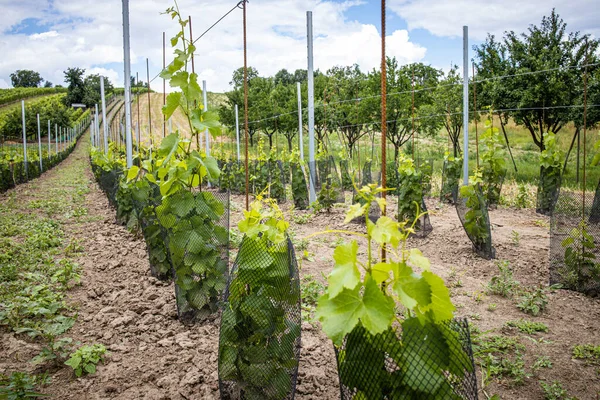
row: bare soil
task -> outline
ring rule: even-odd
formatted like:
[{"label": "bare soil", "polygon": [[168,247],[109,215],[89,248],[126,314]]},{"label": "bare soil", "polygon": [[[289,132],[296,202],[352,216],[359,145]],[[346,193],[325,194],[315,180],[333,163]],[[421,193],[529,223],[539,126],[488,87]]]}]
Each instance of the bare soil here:
[{"label": "bare soil", "polygon": [[[70,301],[78,308],[78,319],[69,336],[83,343],[104,343],[111,353],[94,375],[76,379],[68,367],[50,371],[52,383],[42,390],[59,399],[219,399],[217,368],[219,318],[192,327],[178,323],[173,285],[161,282],[150,276],[144,240],[115,223],[115,213],[94,181],[86,156],[87,147],[80,146],[66,162],[83,162],[91,189],[86,200],[89,215],[98,216],[86,222],[67,224],[67,235],[81,240],[84,251],[77,261],[83,267],[82,284],[70,292]],[[596,399],[600,391],[600,381],[597,368],[571,358],[573,346],[579,344],[599,344],[600,300],[563,290],[550,291],[548,310],[538,317],[530,317],[517,309],[515,300],[485,294],[486,285],[498,269],[494,260],[485,260],[475,255],[453,207],[429,198],[427,202],[434,231],[425,239],[410,239],[410,245],[419,247],[432,263],[432,270],[448,280],[459,316],[465,316],[481,330],[521,337],[520,341],[526,346],[525,358],[527,369],[531,374],[522,386],[515,386],[506,381],[493,381],[479,396],[499,394],[502,399],[544,399],[539,382],[559,380],[571,395],[583,399]],[[490,212],[493,239],[498,259],[508,260],[514,269],[516,279],[524,286],[548,285],[548,220],[531,211],[500,208]],[[335,399],[340,397],[334,352],[331,344],[317,324],[302,324],[302,347],[296,398],[301,399]],[[331,261],[336,239],[329,234],[310,239],[307,258],[298,250],[301,277],[311,275],[324,282],[332,266]],[[39,345],[24,336],[2,331],[0,347],[0,371],[32,369],[26,362],[39,352]],[[350,228],[343,224],[344,208],[336,207],[329,213],[317,214],[304,224],[291,223],[291,229],[296,239],[330,228]],[[507,321],[522,318],[543,322],[549,327],[549,332],[535,337],[547,339],[545,343],[534,342],[515,332],[502,327]],[[232,196],[231,217],[233,227],[242,218],[244,196]],[[16,189],[13,195],[25,201],[29,190],[38,190],[39,183],[52,175],[52,170],[37,181]],[[539,355],[549,356],[553,364],[553,368],[532,372],[530,366]],[[520,234],[518,245],[513,240],[513,230]],[[350,229],[365,229],[359,224],[351,224]],[[289,203],[282,206],[290,218]],[[308,212],[292,211],[295,217]],[[492,303],[497,305],[492,312],[488,307]]]}]

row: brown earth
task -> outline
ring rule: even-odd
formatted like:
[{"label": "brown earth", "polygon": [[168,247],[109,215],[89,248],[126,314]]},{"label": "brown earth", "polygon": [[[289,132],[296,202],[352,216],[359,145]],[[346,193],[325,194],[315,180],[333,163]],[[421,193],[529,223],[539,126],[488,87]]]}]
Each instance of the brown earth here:
[{"label": "brown earth", "polygon": [[[85,222],[66,225],[66,235],[81,240],[84,251],[77,261],[83,268],[82,285],[70,291],[70,301],[78,308],[78,319],[69,336],[80,342],[105,344],[111,353],[94,375],[76,379],[68,367],[50,371],[52,383],[42,390],[59,399],[219,399],[217,368],[218,319],[193,326],[178,323],[173,286],[151,277],[144,242],[115,223],[115,213],[94,181],[89,164],[84,162],[90,189],[86,199],[87,214],[99,217]],[[539,381],[559,380],[571,395],[583,399],[596,398],[600,392],[600,381],[597,369],[571,358],[572,349],[575,344],[599,344],[600,300],[563,290],[550,291],[548,310],[538,317],[527,316],[516,308],[514,300],[485,294],[485,287],[497,270],[496,261],[483,259],[474,255],[453,207],[430,199],[427,203],[434,231],[425,239],[410,239],[410,245],[419,247],[432,262],[432,270],[448,280],[459,316],[465,316],[481,330],[517,336],[526,347],[525,362],[531,375],[522,386],[514,386],[506,381],[494,381],[481,392],[481,376],[478,370],[480,398],[497,393],[504,399],[544,399]],[[493,237],[498,259],[508,260],[514,269],[516,279],[528,286],[548,283],[548,220],[531,211],[500,208],[490,212]],[[297,390],[297,399],[333,399],[340,398],[333,346],[316,324],[302,324],[302,347]],[[335,240],[330,235],[311,237],[306,256],[298,250],[301,278],[310,275],[323,282],[330,269]],[[40,345],[23,336],[2,331],[2,343],[0,347],[1,371],[32,369],[26,362],[39,352]],[[349,228],[342,224],[344,209],[336,206],[331,213],[319,213],[304,224],[290,223],[295,240],[328,228]],[[549,327],[549,333],[535,335],[536,342],[503,327],[506,321],[521,318],[543,322]],[[53,170],[38,180],[15,189],[13,196],[26,203],[28,191],[37,190]],[[552,360],[553,367],[534,373],[529,368],[536,357],[544,354]],[[242,196],[232,196],[232,227],[241,219],[244,200]],[[78,162],[87,157],[87,145],[80,144],[75,152],[65,163]],[[289,210],[289,205],[283,205],[290,220],[308,212]],[[518,245],[512,240],[514,230],[521,236]],[[351,224],[351,229],[362,229],[359,224]],[[497,304],[492,312],[488,306]]]}]

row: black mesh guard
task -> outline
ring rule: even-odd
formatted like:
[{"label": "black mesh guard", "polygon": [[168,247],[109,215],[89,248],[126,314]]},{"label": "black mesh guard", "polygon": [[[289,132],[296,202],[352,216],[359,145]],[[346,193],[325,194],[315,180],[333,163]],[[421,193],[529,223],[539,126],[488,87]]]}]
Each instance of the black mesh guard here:
[{"label": "black mesh guard", "polygon": [[456,210],[461,223],[466,233],[473,245],[474,252],[478,255],[486,259],[491,259],[495,258],[495,250],[492,244],[492,239],[490,226],[490,222],[487,205],[483,196],[480,185],[476,185],[477,197],[477,202],[473,207],[469,207],[467,203],[467,199],[460,196],[458,188],[453,195]]},{"label": "black mesh guard", "polygon": [[151,275],[160,280],[170,280],[172,276],[169,256],[162,233],[160,223],[156,215],[156,207],[161,204],[162,196],[158,185],[150,183],[147,196],[136,197],[135,191],[132,197],[134,209],[138,217],[139,225],[146,243],[147,252],[149,260]]},{"label": "black mesh guard", "polygon": [[244,237],[230,275],[229,281],[225,292],[220,332],[218,370],[221,399],[274,400],[294,399],[300,353],[301,318],[299,274],[293,246],[289,239],[275,246],[266,240]]},{"label": "black mesh guard", "polygon": [[407,399],[429,400],[462,399],[469,400],[478,398],[476,378],[468,324],[466,320],[458,319],[442,323],[427,323],[422,326],[415,317],[402,323],[404,328],[401,333],[392,328],[378,335],[372,335],[360,324],[347,335],[341,347],[335,349],[342,400],[365,399]]},{"label": "black mesh guard", "polygon": [[560,173],[560,169],[554,169],[541,167],[540,172],[540,178],[537,193],[536,212],[547,216],[551,216],[558,198],[562,179]]},{"label": "black mesh guard", "polygon": [[161,224],[161,230],[168,252],[168,256],[174,281],[178,315],[181,322],[189,324],[204,320],[217,312],[226,284],[228,272],[229,212],[229,193],[219,193],[217,189],[194,192],[182,191],[165,199],[156,208],[156,214]]},{"label": "black mesh guard", "polygon": [[600,296],[600,253],[598,246],[600,239],[600,194],[597,188],[595,195],[586,192],[585,207],[581,190],[575,191],[560,189],[550,221],[550,258],[549,262],[550,276],[550,284],[560,284],[563,288],[580,292],[590,296]]}]

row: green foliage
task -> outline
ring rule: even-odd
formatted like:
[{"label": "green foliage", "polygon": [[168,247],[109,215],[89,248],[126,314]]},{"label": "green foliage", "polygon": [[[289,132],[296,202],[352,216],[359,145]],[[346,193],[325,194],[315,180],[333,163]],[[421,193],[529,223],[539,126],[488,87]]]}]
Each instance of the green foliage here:
[{"label": "green foliage", "polygon": [[302,307],[302,317],[304,321],[311,322],[313,321],[313,316],[319,299],[324,293],[326,289],[325,285],[316,279],[311,275],[307,275],[302,278],[301,285]]},{"label": "green foliage", "polygon": [[594,238],[588,233],[585,221],[580,221],[579,226],[571,230],[568,235],[561,243],[564,250],[564,262],[558,270],[562,282],[565,288],[580,291],[584,291],[587,286],[592,282],[596,282],[600,283],[600,263],[596,263],[595,247]]},{"label": "green foliage", "polygon": [[20,87],[33,88],[37,88],[44,80],[38,72],[31,70],[16,70],[15,72],[10,74],[11,82],[12,86],[16,88]]},{"label": "green foliage", "polygon": [[[155,206],[156,222],[151,219],[151,229],[147,234],[156,246],[151,246],[151,255],[158,263],[159,273],[166,267],[167,256],[158,242],[161,228],[165,234],[169,259],[173,266],[179,315],[182,319],[191,320],[217,310],[217,302],[225,287],[227,271],[227,261],[220,252],[228,242],[228,229],[218,225],[225,210],[223,205],[211,191],[197,191],[206,181],[217,182],[220,175],[217,160],[191,148],[192,142],[199,140],[199,135],[207,129],[214,137],[222,130],[215,112],[205,111],[195,104],[202,104],[202,94],[196,73],[188,73],[187,66],[196,48],[185,35],[185,23],[175,8],[170,8],[166,12],[179,22],[180,30],[171,40],[175,55],[174,59],[159,75],[179,90],[169,94],[162,110],[168,120],[176,110],[181,110],[192,130],[192,139],[183,138],[178,131],[167,135],[153,153],[153,159],[144,159],[139,166],[134,165],[126,171],[120,190],[126,191],[118,203],[126,211],[133,209],[133,200],[143,205],[140,210]],[[99,158],[104,169],[115,166],[113,161]],[[161,199],[158,205],[155,187],[158,187]],[[135,225],[140,215],[135,215]],[[127,224],[133,225],[131,218]]]},{"label": "green foliage", "polygon": [[542,287],[527,291],[526,290],[522,296],[521,295],[520,302],[516,305],[520,310],[530,315],[537,316],[545,310],[548,303],[548,299],[546,293],[546,289]]},{"label": "green foliage", "polygon": [[544,392],[544,400],[576,400],[576,397],[570,397],[567,392],[562,386],[562,384],[558,381],[554,381],[550,384],[542,381],[540,384]]},{"label": "green foliage", "polygon": [[219,359],[219,378],[224,381],[233,381],[243,387],[246,398],[275,399],[287,398],[292,389],[292,375],[289,371],[296,369],[298,365],[295,349],[300,335],[300,325],[288,316],[287,310],[297,305],[300,297],[298,281],[294,283],[290,270],[292,261],[288,250],[289,240],[287,234],[288,225],[274,199],[263,200],[260,196],[252,204],[249,210],[244,212],[244,219],[238,225],[240,232],[245,234],[235,264],[237,268],[232,276],[227,301],[222,314]]},{"label": "green foliage", "polygon": [[333,205],[337,202],[341,189],[335,176],[335,170],[332,165],[333,160],[327,159],[319,162],[320,167],[319,170],[321,181],[321,187],[317,195],[318,209],[324,209],[328,212],[330,212]]},{"label": "green foliage", "polygon": [[539,332],[548,332],[548,327],[544,323],[525,320],[521,319],[516,321],[508,321],[506,324],[507,327],[512,327],[517,328],[520,332],[532,335]]},{"label": "green foliage", "polygon": [[307,209],[309,201],[308,196],[308,190],[305,175],[303,170],[304,166],[303,164],[296,162],[292,162],[291,168],[292,172],[291,184],[292,188],[292,192],[294,203],[295,208],[301,210]]},{"label": "green foliage", "polygon": [[175,275],[175,282],[177,286],[177,303],[181,315],[204,310],[208,312],[215,312],[218,308],[217,303],[226,283],[227,267],[227,260],[222,258],[220,249],[228,242],[228,229],[218,225],[219,220],[224,212],[224,205],[210,192],[201,192],[195,193],[185,190],[180,190],[164,199],[156,209],[157,219],[167,232],[167,240],[168,248]]},{"label": "green foliage", "polygon": [[529,207],[531,202],[528,190],[526,185],[525,182],[519,182],[518,185],[518,191],[516,199],[515,206],[520,209]]},{"label": "green foliage", "polygon": [[574,346],[573,351],[573,358],[585,360],[587,364],[600,365],[600,345],[585,344],[587,345],[578,345]]},{"label": "green foliage", "polygon": [[452,156],[447,152],[444,157],[444,164],[442,186],[440,193],[440,200],[450,203],[453,203],[454,193],[458,191],[458,182],[460,177],[462,165],[462,157],[456,157]]},{"label": "green foliage", "polygon": [[521,237],[520,233],[514,230],[512,230],[511,233],[511,241],[513,245],[518,247],[519,246]]},{"label": "green foliage", "polygon": [[14,89],[0,89],[0,105],[3,105],[27,98],[46,95],[62,93],[66,92],[66,88],[46,88],[30,87],[26,88],[20,87],[19,88],[15,87]]},{"label": "green foliage", "polygon": [[[432,159],[427,162],[424,162],[418,167],[422,177],[423,193],[424,196],[428,195],[431,192],[432,186],[433,162]],[[392,185],[387,185],[390,186]]]},{"label": "green foliage", "polygon": [[482,185],[482,189],[488,206],[496,205],[499,201],[501,188],[507,171],[505,164],[506,155],[503,150],[503,144],[499,129],[493,127],[490,114],[490,118],[486,122],[485,129],[480,138],[480,152],[481,160],[479,172],[481,173]]},{"label": "green foliage", "polygon": [[502,261],[498,261],[496,264],[499,270],[499,274],[492,277],[491,281],[488,285],[488,291],[492,294],[499,295],[503,297],[512,297],[519,286],[519,282],[513,279],[513,272],[508,261],[504,260]]},{"label": "green foliage", "polygon": [[449,71],[440,81],[434,92],[434,100],[432,105],[425,115],[437,114],[442,116],[439,119],[446,131],[453,146],[453,157],[457,159],[461,151],[459,141],[459,137],[462,130],[463,123],[462,110],[463,106],[462,83],[462,79],[460,74],[456,65],[452,65]]},{"label": "green foliage", "polygon": [[549,357],[547,356],[541,356],[537,357],[532,367],[534,371],[540,370],[542,368],[552,368],[552,363]]},{"label": "green foliage", "polygon": [[556,202],[561,182],[562,164],[563,157],[562,153],[558,148],[555,135],[549,131],[543,134],[545,148],[540,154],[540,181],[537,193],[537,207],[538,211],[544,214],[549,214],[552,212]]},{"label": "green foliage", "polygon": [[[398,200],[398,213],[397,217],[398,221],[405,221],[409,222],[414,221],[419,213],[419,210],[423,201],[423,197],[422,174],[415,167],[413,160],[401,152],[397,161],[398,167],[398,184],[396,192]],[[416,228],[419,228],[417,222]]]},{"label": "green foliage", "polygon": [[0,373],[0,399],[7,400],[11,400],[34,399],[48,396],[36,391],[36,387],[47,384],[49,381],[47,374],[39,375],[31,375],[25,372],[14,372],[7,376]]},{"label": "green foliage", "polygon": [[523,356],[524,346],[518,342],[516,338],[511,338],[499,335],[486,336],[476,335],[473,338],[473,351],[478,364],[482,367],[482,377],[483,387],[487,386],[492,378],[499,378],[504,377],[511,378],[513,384],[518,385],[523,384],[525,378],[529,376],[526,371]]},{"label": "green foliage", "polygon": [[95,344],[82,346],[70,355],[70,358],[64,363],[73,369],[76,376],[80,377],[84,374],[94,374],[96,371],[96,367],[99,362],[103,361],[106,350],[105,346],[101,344]]},{"label": "green foliage", "polygon": [[[49,119],[53,128],[55,124],[65,127],[72,127],[75,120],[82,114],[82,110],[76,111],[61,104],[66,94],[61,93],[33,99],[25,102],[25,123],[28,143],[37,143],[37,113],[40,117],[42,134],[46,133],[46,124]],[[22,115],[21,106],[9,109],[6,113],[1,115],[0,122],[0,135],[7,139],[18,139],[22,138]],[[34,153],[37,154],[37,146]],[[52,130],[52,134],[54,137],[54,131]],[[47,150],[45,145],[43,150]],[[19,148],[19,153],[23,148]]]},{"label": "green foliage", "polygon": [[[319,299],[316,316],[321,322],[323,330],[338,348],[347,337],[345,348],[340,350],[338,361],[342,383],[351,388],[355,388],[363,395],[378,398],[392,389],[399,395],[422,396],[432,395],[448,384],[448,369],[453,376],[461,376],[465,372],[452,369],[450,360],[464,359],[465,355],[454,331],[444,324],[453,317],[454,307],[442,279],[430,271],[429,260],[417,249],[406,249],[406,241],[414,226],[408,227],[385,216],[381,217],[373,224],[368,217],[368,211],[374,202],[384,207],[384,200],[378,197],[382,190],[371,184],[360,189],[359,194],[364,201],[351,206],[346,215],[346,223],[358,217],[365,218],[368,233],[346,232],[367,239],[366,260],[358,260],[359,246],[357,241],[341,244],[334,251],[334,270],[329,274],[327,292]],[[366,385],[364,376],[351,375],[352,364],[370,362],[368,369],[380,372]],[[384,369],[384,352],[397,357],[397,362],[402,365],[403,379]],[[395,315],[396,304],[402,305],[410,317],[404,320]],[[377,262],[373,254],[384,248],[389,256],[385,261]],[[411,331],[400,339],[393,324],[397,322],[406,331]],[[386,343],[387,348],[381,348],[375,343]],[[424,385],[426,381],[436,382],[430,386]],[[377,339],[382,334],[385,338]]]},{"label": "green foliage", "polygon": [[269,166],[270,183],[269,188],[269,194],[271,198],[275,199],[280,203],[286,201],[284,182],[283,168],[280,166],[278,161],[272,156],[271,156],[268,164]]},{"label": "green foliage", "polygon": [[469,237],[473,242],[475,249],[487,252],[488,248],[491,247],[491,242],[489,222],[487,211],[487,206],[482,196],[480,186],[476,177],[475,182],[460,188],[460,198],[465,199],[465,205],[467,210],[464,216],[464,221],[463,225]]},{"label": "green foliage", "polygon": [[343,159],[341,160],[340,161],[341,179],[342,189],[345,190],[352,190],[353,186],[352,180],[348,169],[348,161],[344,159]]}]

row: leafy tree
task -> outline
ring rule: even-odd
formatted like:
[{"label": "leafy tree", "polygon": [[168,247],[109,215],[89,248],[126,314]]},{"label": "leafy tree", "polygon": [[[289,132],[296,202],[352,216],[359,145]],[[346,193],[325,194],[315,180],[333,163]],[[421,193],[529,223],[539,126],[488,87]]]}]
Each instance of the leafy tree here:
[{"label": "leafy tree", "polygon": [[51,88],[53,87],[53,83],[50,81],[46,81],[44,85],[45,88]]},{"label": "leafy tree", "polygon": [[503,79],[494,79],[494,77],[511,74],[510,60],[507,48],[502,42],[497,41],[494,35],[488,35],[485,42],[479,46],[474,47],[478,61],[476,64],[477,68],[477,74],[474,79],[484,81],[477,84],[477,98],[478,108],[486,107],[490,107],[495,111],[491,112],[498,117],[504,136],[508,143],[508,137],[506,131],[506,125],[511,115],[510,110],[516,107],[518,100],[518,91],[514,91]]},{"label": "leafy tree", "polygon": [[[101,93],[100,82],[101,76],[98,74],[94,74],[92,75],[88,75],[84,80],[84,95],[82,101],[86,106],[90,108],[95,106],[95,104],[100,104],[101,100]],[[104,84],[105,94],[111,93],[114,89],[114,88],[110,81],[105,77],[104,80]]]},{"label": "leafy tree", "polygon": [[[413,127],[413,96],[411,92],[414,74],[415,94],[414,92],[414,130],[422,134],[433,135],[440,129],[439,120],[435,118],[425,118],[425,115],[432,113],[429,106],[433,103],[433,90],[421,90],[427,88],[434,88],[441,72],[422,63],[400,66],[395,58],[387,58],[387,75],[386,83],[388,96],[387,97],[386,117],[387,123],[387,137],[394,147],[395,151],[394,160],[398,158],[399,148],[412,137]],[[367,78],[367,84],[370,95],[363,100],[373,122],[376,129],[381,129],[380,119],[381,111],[381,72],[374,69]]]},{"label": "leafy tree", "polygon": [[[248,67],[248,121],[256,121],[265,117],[265,108],[269,104],[264,100],[269,98],[270,83],[265,81],[267,78],[260,77],[257,70],[252,67]],[[239,109],[240,129],[240,140],[243,137],[245,128],[243,120],[244,105],[243,68],[239,68],[233,72],[232,81],[229,83],[234,87],[232,91],[226,93],[228,107],[220,108],[219,115],[223,124],[231,126],[235,125],[235,113],[234,108],[237,103]],[[253,147],[254,137],[261,127],[260,123],[250,123],[248,127],[249,145]]]},{"label": "leafy tree", "polygon": [[[334,67],[326,72],[329,77],[327,84],[327,114],[325,117],[329,132],[335,129],[340,131],[344,137],[347,148],[350,156],[352,156],[354,151],[355,146],[362,136],[368,133],[368,124],[363,123],[370,120],[368,115],[369,111],[368,104],[359,100],[365,92],[365,76],[356,64],[350,67]],[[358,99],[355,101],[350,101],[353,99]]]},{"label": "leafy tree", "polygon": [[458,72],[458,68],[455,64],[450,70],[440,81],[438,86],[433,94],[434,98],[434,102],[433,111],[437,114],[446,116],[439,119],[444,127],[453,145],[453,152],[455,158],[460,154],[459,138],[463,125],[463,117],[462,112],[463,108],[462,83],[462,79]]},{"label": "leafy tree", "polygon": [[281,84],[286,85],[290,85],[295,83],[294,75],[290,73],[285,69],[282,69],[275,74],[274,79],[274,84],[277,85]]},{"label": "leafy tree", "polygon": [[542,152],[545,148],[544,132],[558,133],[572,117],[572,110],[560,106],[574,105],[579,90],[572,90],[582,85],[581,66],[585,63],[586,43],[589,44],[588,53],[593,55],[598,47],[598,41],[590,39],[589,35],[582,35],[578,32],[567,33],[566,24],[553,9],[550,16],[542,18],[540,26],[531,26],[526,33],[517,34],[513,31],[505,33],[502,45],[491,41],[490,36],[483,47],[477,49],[478,54],[487,49],[488,54],[499,50],[500,62],[496,61],[492,64],[501,67],[493,73],[505,75],[518,75],[503,79],[498,83],[508,95],[508,104],[517,110],[510,113],[515,122],[526,127],[530,133],[533,141]]},{"label": "leafy tree", "polygon": [[75,103],[82,103],[85,95],[85,90],[84,77],[85,69],[77,68],[69,68],[64,72],[65,80],[68,84],[68,92],[64,99],[64,104],[68,106]]},{"label": "leafy tree", "polygon": [[42,83],[43,79],[39,73],[35,71],[31,70],[18,70],[11,74],[10,73],[11,82],[13,87],[37,87]]}]

